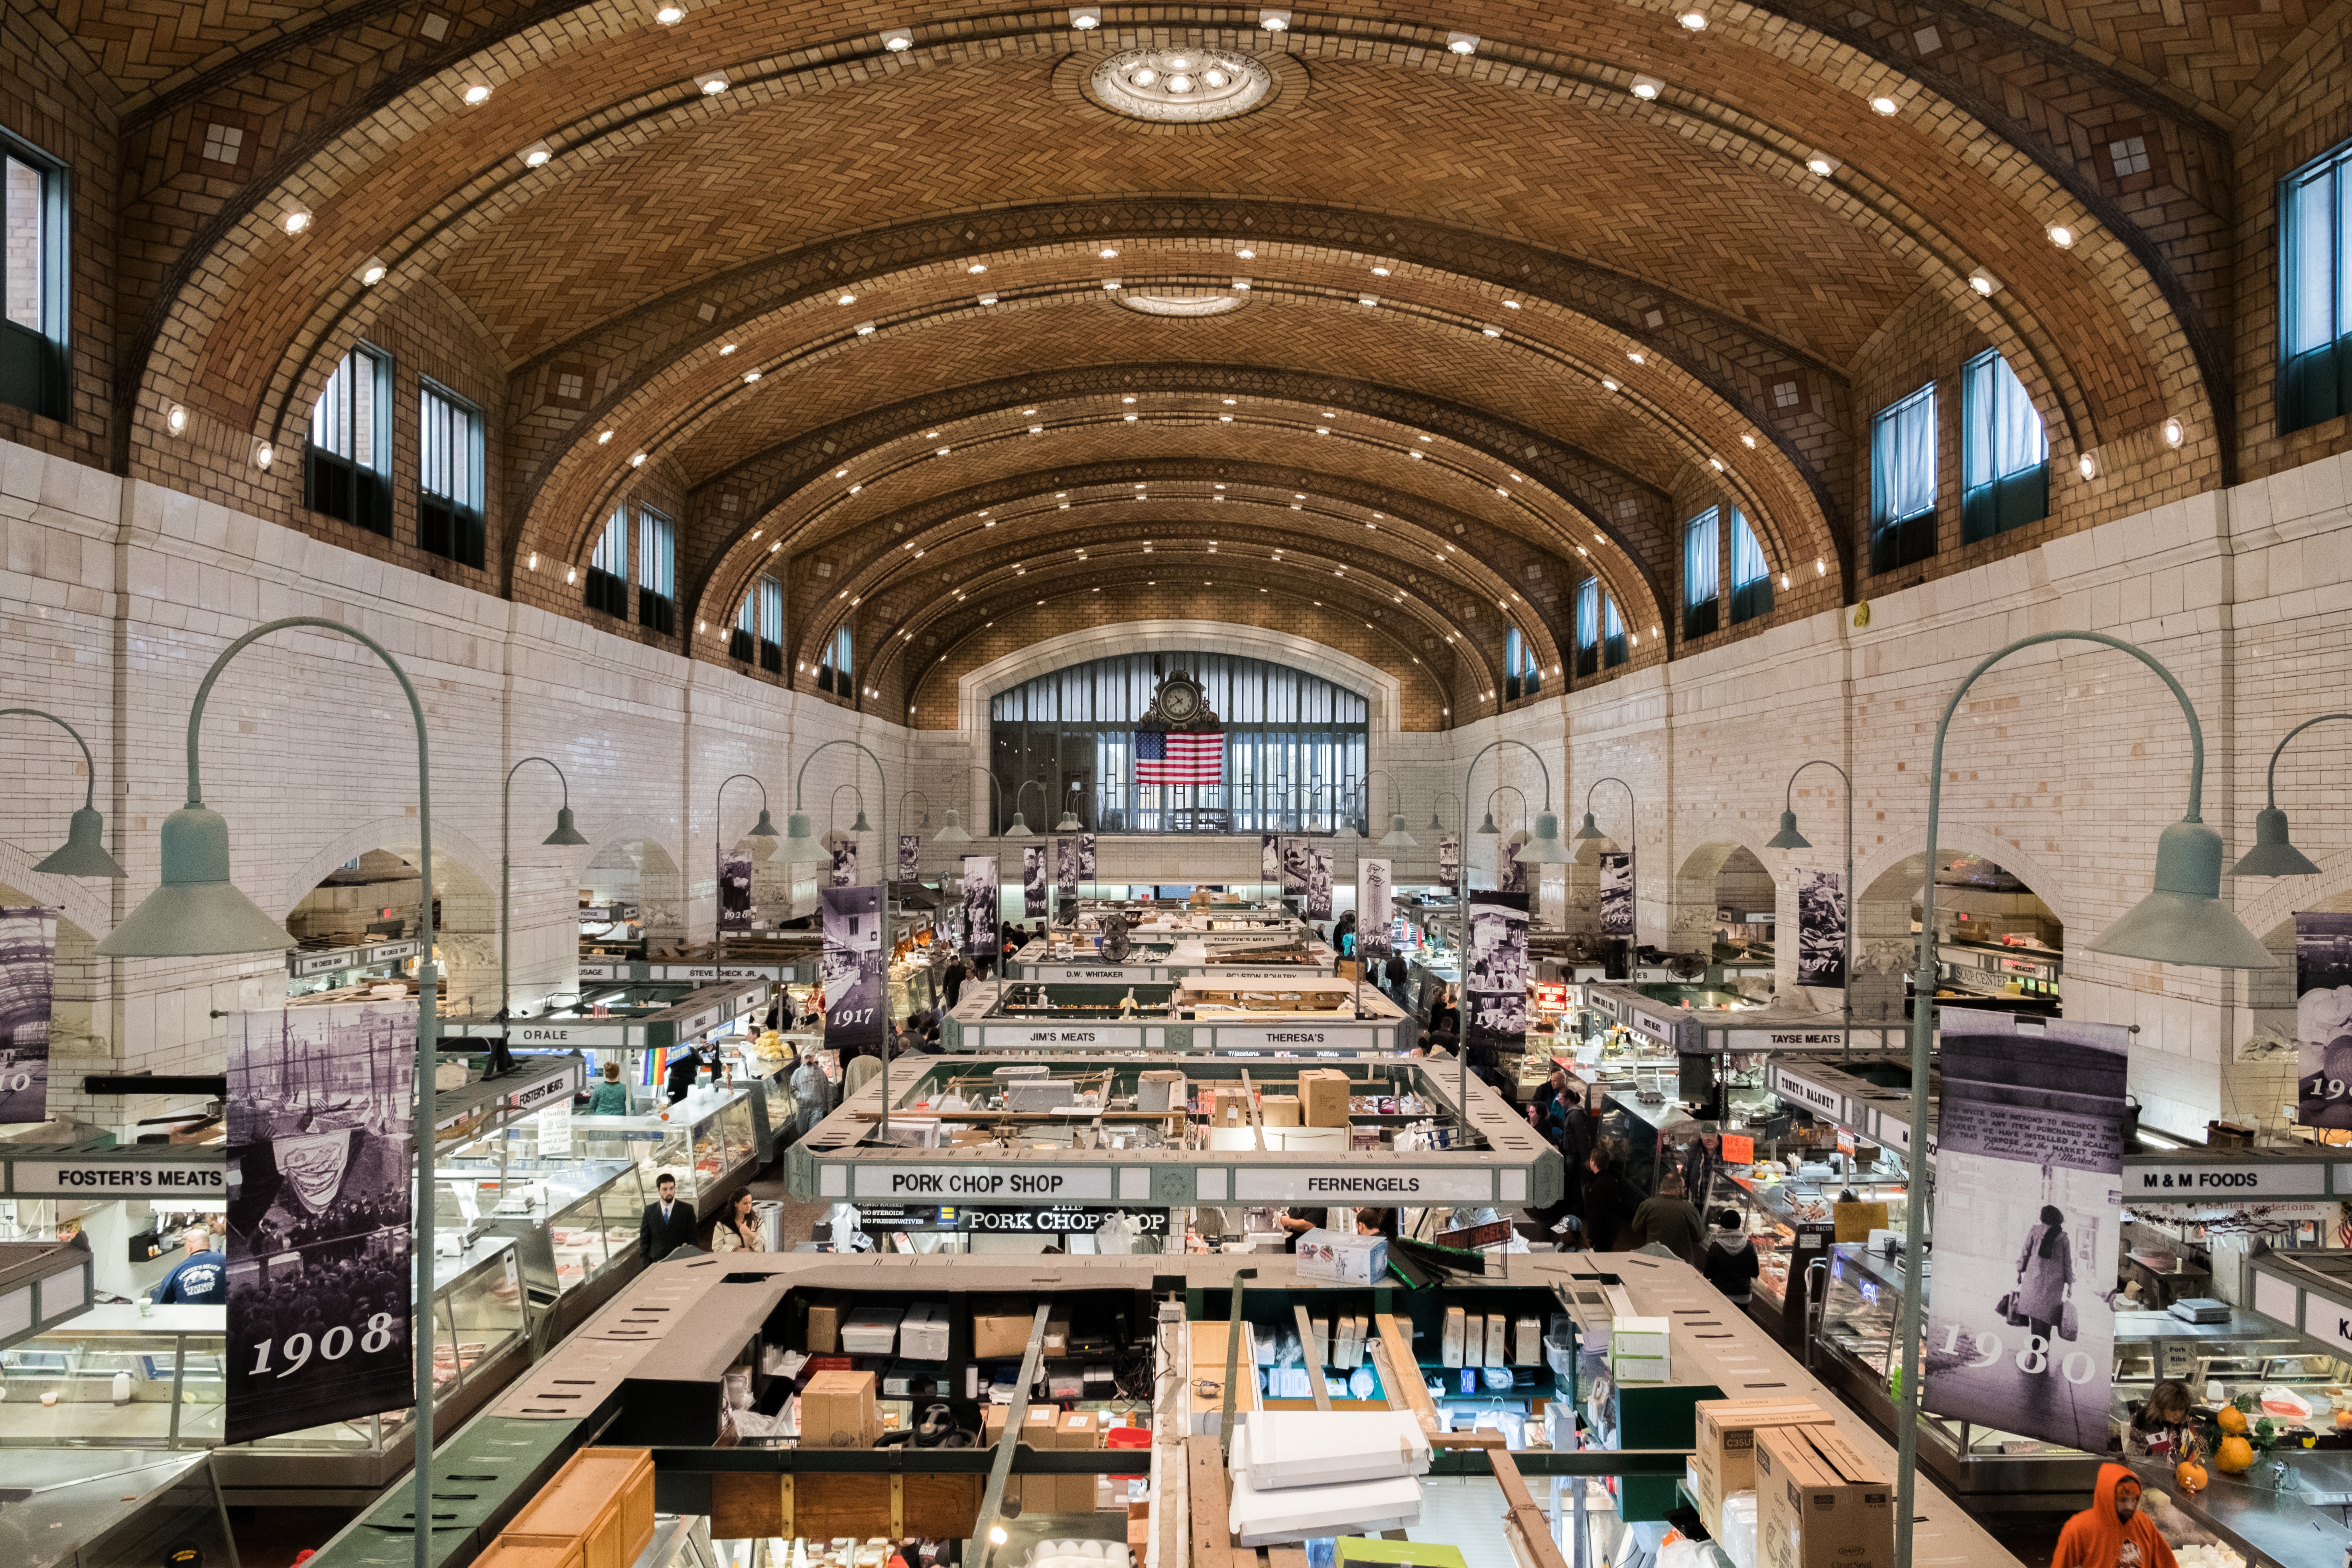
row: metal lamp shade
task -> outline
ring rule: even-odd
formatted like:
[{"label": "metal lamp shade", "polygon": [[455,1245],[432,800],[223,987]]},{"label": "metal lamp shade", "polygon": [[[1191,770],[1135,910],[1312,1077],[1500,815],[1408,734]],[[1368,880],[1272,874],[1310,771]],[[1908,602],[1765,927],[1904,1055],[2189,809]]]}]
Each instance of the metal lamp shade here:
[{"label": "metal lamp shade", "polygon": [[[795,811],[789,816],[787,837],[793,840],[806,840],[812,837],[813,832],[809,816],[803,812]],[[764,810],[762,816],[763,825],[767,817]]]},{"label": "metal lamp shade", "polygon": [[2159,839],[2153,891],[2088,945],[2092,951],[2123,957],[2221,969],[2261,969],[2277,967],[2280,963],[2219,898],[2222,846],[2218,834],[2200,822],[2183,820],[2166,828]]},{"label": "metal lamp shade", "polygon": [[2256,845],[2226,873],[2232,877],[2270,877],[2317,875],[2320,868],[2289,842],[2287,816],[2283,810],[2271,805],[2256,816]]},{"label": "metal lamp shade", "polygon": [[[774,838],[777,835],[769,810],[763,806],[755,826],[749,831],[748,837],[759,838]],[[805,837],[805,834],[796,833],[793,837]],[[793,821],[804,820],[796,815]]]},{"label": "metal lamp shade", "polygon": [[1359,836],[1352,819],[1342,819],[1334,830],[1334,839],[1343,841],[1355,840]]},{"label": "metal lamp shade", "polygon": [[1806,849],[1811,847],[1810,842],[1799,832],[1796,816],[1792,810],[1784,810],[1780,816],[1780,831],[1766,844],[1768,847],[1784,850]]},{"label": "metal lamp shade", "polygon": [[1433,809],[1432,816],[1427,830],[1435,833],[1442,833],[1444,829],[1436,810]]},{"label": "metal lamp shade", "polygon": [[1390,831],[1378,841],[1381,847],[1397,848],[1417,847],[1418,840],[1407,831],[1403,816],[1401,812],[1392,815]]},{"label": "metal lamp shade", "polygon": [[34,870],[45,873],[89,878],[121,879],[128,875],[103,845],[103,816],[92,807],[77,808],[70,818],[68,838],[66,845],[36,865]]},{"label": "metal lamp shade", "polygon": [[1574,856],[1558,838],[1558,818],[1551,811],[1544,811],[1536,816],[1534,835],[1517,848],[1515,858],[1521,865],[1547,865],[1570,863]]},{"label": "metal lamp shade", "polygon": [[1035,837],[1026,824],[1024,816],[1017,810],[1012,821],[1000,837],[1017,839]]},{"label": "metal lamp shade", "polygon": [[956,808],[948,808],[945,814],[946,824],[936,836],[936,842],[943,844],[959,844],[971,842],[971,835],[961,826],[960,813]]},{"label": "metal lamp shade", "polygon": [[283,951],[295,944],[283,924],[260,910],[229,880],[228,838],[225,818],[199,805],[181,808],[165,819],[161,835],[162,883],[98,945],[98,952],[110,957],[170,957],[221,955]]},{"label": "metal lamp shade", "polygon": [[1598,829],[1593,814],[1589,810],[1584,816],[1582,825],[1574,837],[1579,842],[1586,842],[1601,840],[1606,837]]},{"label": "metal lamp shade", "polygon": [[1495,837],[1499,836],[1499,829],[1490,808],[1485,815],[1480,824],[1474,831],[1479,836]]},{"label": "metal lamp shade", "polygon": [[1082,826],[1073,810],[1066,809],[1055,825],[1055,832],[1073,833],[1082,831]]},{"label": "metal lamp shade", "polygon": [[572,809],[567,806],[560,808],[557,825],[553,832],[541,841],[543,845],[574,847],[584,846],[590,842],[576,827]]},{"label": "metal lamp shade", "polygon": [[849,831],[855,833],[867,833],[873,831],[865,813],[861,806]]}]

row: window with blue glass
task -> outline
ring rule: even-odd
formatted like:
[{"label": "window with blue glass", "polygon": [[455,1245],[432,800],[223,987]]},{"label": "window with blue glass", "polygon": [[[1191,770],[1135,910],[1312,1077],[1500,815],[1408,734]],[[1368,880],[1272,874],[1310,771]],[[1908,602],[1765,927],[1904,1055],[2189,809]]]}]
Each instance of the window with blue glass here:
[{"label": "window with blue glass", "polygon": [[1771,569],[1752,527],[1742,512],[1736,508],[1731,510],[1731,623],[1736,626],[1770,612],[1774,601]]},{"label": "window with blue glass", "polygon": [[629,613],[628,583],[629,549],[625,506],[616,508],[596,542],[587,574],[584,601],[589,608],[625,618]]},{"label": "window with blue glass", "polygon": [[748,664],[756,660],[761,668],[772,673],[782,673],[782,586],[779,579],[767,574],[757,578],[742,601],[730,640],[730,657]]},{"label": "window with blue glass", "polygon": [[1516,627],[1507,631],[1505,652],[1506,700],[1536,696],[1540,689],[1541,668],[1529,639]]},{"label": "window with blue glass", "polygon": [[15,136],[0,131],[0,207],[5,210],[5,267],[0,267],[0,399],[57,420],[68,417],[68,226],[67,173],[63,164]]},{"label": "window with blue glass", "polygon": [[428,381],[420,385],[418,542],[426,551],[478,569],[485,564],[483,421],[475,406]]},{"label": "window with blue glass", "polygon": [[1937,461],[1934,387],[1932,383],[1877,413],[1872,423],[1872,572],[1884,573],[1928,558],[1936,550]]},{"label": "window with blue glass", "polygon": [[638,617],[641,624],[661,634],[672,634],[675,623],[676,531],[674,521],[665,514],[649,507],[638,508],[637,548]]},{"label": "window with blue glass", "polygon": [[835,629],[818,668],[818,689],[846,698],[854,695],[854,647],[852,627],[845,622]]},{"label": "window with blue glass", "polygon": [[1575,672],[1579,679],[1597,674],[1600,666],[1600,592],[1597,580],[1588,578],[1579,585],[1575,599]]},{"label": "window with blue glass", "polygon": [[306,504],[311,510],[387,537],[392,533],[391,504],[393,363],[390,356],[370,346],[354,347],[329,377],[313,405],[306,458]]},{"label": "window with blue glass", "polygon": [[2352,192],[2347,192],[2347,168],[2352,168],[2352,143],[2347,143],[2287,175],[2280,185],[2281,239],[2280,251],[2281,329],[2278,421],[2283,435],[2352,412],[2352,269],[2347,267],[2347,230],[2352,226]]},{"label": "window with blue glass", "polygon": [[1719,530],[1718,508],[1710,507],[1685,523],[1684,548],[1684,635],[1687,639],[1717,631],[1720,622]]},{"label": "window with blue glass", "polygon": [[1604,667],[1613,667],[1625,664],[1630,657],[1627,633],[1618,607],[1612,596],[1603,595],[1601,602],[1602,613],[1602,644]]},{"label": "window with blue glass", "polygon": [[1963,471],[1962,540],[1969,543],[2042,519],[2048,515],[2048,447],[2043,424],[2021,382],[1998,353],[1989,350],[1968,362],[1963,370],[1961,462]]}]

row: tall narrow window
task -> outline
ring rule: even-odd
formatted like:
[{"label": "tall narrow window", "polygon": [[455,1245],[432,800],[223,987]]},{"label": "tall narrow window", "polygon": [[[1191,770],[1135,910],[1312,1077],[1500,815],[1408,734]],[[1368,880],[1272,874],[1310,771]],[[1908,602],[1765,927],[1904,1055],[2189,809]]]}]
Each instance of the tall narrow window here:
[{"label": "tall narrow window", "polygon": [[2283,435],[2336,417],[2352,409],[2352,269],[2347,267],[2347,232],[2352,226],[2352,195],[2345,189],[2352,157],[2351,142],[2287,175],[2280,186],[2281,361],[2278,393],[2278,427]]},{"label": "tall narrow window", "polygon": [[66,417],[67,255],[66,174],[62,166],[16,139],[0,132],[0,158],[5,158],[0,199],[5,201],[5,269],[0,269],[0,399],[57,420]]},{"label": "tall narrow window", "polygon": [[671,519],[652,508],[638,508],[637,549],[638,616],[641,624],[663,635],[674,632],[676,542],[675,525]]},{"label": "tall narrow window", "polygon": [[1731,510],[1732,565],[1731,622],[1735,626],[1769,612],[1773,604],[1773,586],[1770,568],[1750,523],[1736,507]]},{"label": "tall narrow window", "polygon": [[1613,667],[1626,663],[1629,658],[1629,647],[1625,627],[1613,596],[1602,595],[1602,631],[1603,662],[1606,667]]},{"label": "tall narrow window", "polygon": [[756,624],[758,587],[756,581],[751,589],[748,590],[741,603],[730,639],[730,658],[750,664],[755,658],[757,639]]},{"label": "tall narrow window", "polygon": [[1719,509],[1711,507],[1685,522],[1684,583],[1685,591],[1684,634],[1686,638],[1703,636],[1717,630],[1720,624]]},{"label": "tall narrow window", "polygon": [[854,695],[852,628],[845,622],[835,630],[828,644],[818,671],[819,689],[845,698]]},{"label": "tall narrow window", "polygon": [[1578,678],[1591,677],[1598,672],[1600,654],[1600,592],[1597,579],[1588,578],[1578,586],[1575,602],[1575,673]]},{"label": "tall narrow window", "polygon": [[1528,638],[1517,627],[1507,630],[1505,652],[1506,686],[1505,696],[1507,700],[1535,696],[1539,690],[1541,671]]},{"label": "tall narrow window", "polygon": [[485,564],[483,425],[478,410],[427,381],[420,390],[418,542],[423,549],[478,569]]},{"label": "tall narrow window", "polygon": [[758,583],[758,635],[760,641],[759,656],[761,668],[772,673],[782,674],[784,600],[782,584],[776,576],[762,574]]},{"label": "tall narrow window", "polygon": [[1876,414],[1872,426],[1872,571],[1884,573],[1927,558],[1936,551],[1937,455],[1934,386],[1932,383]]},{"label": "tall narrow window", "polygon": [[391,534],[392,361],[388,355],[365,345],[354,348],[331,375],[313,406],[307,455],[307,505],[311,510],[385,536]]},{"label": "tall narrow window", "polygon": [[629,550],[625,505],[615,508],[597,542],[587,576],[585,598],[589,608],[625,618],[629,610],[628,587]]},{"label": "tall narrow window", "polygon": [[1969,361],[1963,370],[1962,437],[1962,540],[1970,542],[2044,518],[2048,512],[2048,447],[2042,422],[2021,382],[1997,352],[1989,350]]}]

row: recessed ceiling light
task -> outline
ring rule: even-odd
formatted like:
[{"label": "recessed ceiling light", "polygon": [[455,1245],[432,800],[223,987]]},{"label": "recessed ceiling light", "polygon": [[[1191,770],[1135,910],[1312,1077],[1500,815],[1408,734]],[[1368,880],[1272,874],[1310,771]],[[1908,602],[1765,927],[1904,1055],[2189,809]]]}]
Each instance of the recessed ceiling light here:
[{"label": "recessed ceiling light", "polygon": [[1236,405],[1237,400],[1230,397],[1222,399],[1223,405],[1228,406]]},{"label": "recessed ceiling light", "polygon": [[847,306],[855,303],[857,297],[850,293],[845,293],[838,297],[837,305]]},{"label": "recessed ceiling light", "polygon": [[2179,416],[2169,416],[2164,420],[2161,428],[2163,437],[2168,447],[2177,449],[2183,446],[2186,437],[2185,425]]},{"label": "recessed ceiling light", "polygon": [[359,280],[363,287],[371,287],[383,280],[388,271],[386,265],[378,258],[371,257],[362,266],[357,274]]},{"label": "recessed ceiling light", "polygon": [[605,429],[597,436],[597,442],[600,446],[610,442],[615,433],[611,429]]},{"label": "recessed ceiling light", "polygon": [[1115,258],[1119,253],[1116,248],[1105,247],[1098,252],[1099,258]]},{"label": "recessed ceiling light", "polygon": [[628,461],[629,466],[634,468],[642,466],[646,459],[647,455],[644,450],[639,450],[632,455]]},{"label": "recessed ceiling light", "polygon": [[1120,279],[1105,279],[1102,286],[1105,290],[1118,290],[1122,287]]},{"label": "recessed ceiling light", "polygon": [[687,13],[686,7],[681,5],[671,3],[663,5],[655,13],[655,19],[663,26],[672,26],[681,20]]},{"label": "recessed ceiling light", "polygon": [[1696,32],[1704,30],[1707,25],[1707,19],[1704,13],[1694,9],[1685,11],[1678,16],[1677,20],[1684,28]]},{"label": "recessed ceiling light", "polygon": [[1620,385],[1615,380],[1603,378],[1601,384],[1605,390],[1613,393],[1620,390]]},{"label": "recessed ceiling light", "polygon": [[1227,423],[1234,422],[1234,416],[1230,415],[1222,415],[1219,416],[1220,422]]},{"label": "recessed ceiling light", "polygon": [[743,382],[747,384],[755,384],[761,380],[762,373],[757,370],[753,370],[745,374],[742,378]]},{"label": "recessed ceiling light", "polygon": [[1818,177],[1827,177],[1835,173],[1839,165],[1837,161],[1818,151],[1808,157],[1804,164],[1808,171]]},{"label": "recessed ceiling light", "polygon": [[477,81],[467,84],[462,94],[463,101],[469,106],[478,106],[488,101],[492,95],[493,88],[488,83]]},{"label": "recessed ceiling light", "polygon": [[1483,334],[1489,339],[1499,338],[1502,334],[1501,330],[1490,325],[1482,327]]},{"label": "recessed ceiling light", "polygon": [[2047,231],[2047,237],[2053,245],[2062,249],[2071,248],[2076,240],[2076,234],[2069,226],[2062,225],[2053,225]]},{"label": "recessed ceiling light", "polygon": [[1069,25],[1076,30],[1088,31],[1097,28],[1102,21],[1099,7],[1079,7],[1069,10]]},{"label": "recessed ceiling light", "polygon": [[977,275],[985,273],[988,269],[985,264],[975,263],[969,266],[967,269],[969,274]]},{"label": "recessed ceiling light", "polygon": [[1417,437],[1422,442],[1428,443],[1433,439],[1430,435],[1423,434]]},{"label": "recessed ceiling light", "polygon": [[729,80],[723,72],[713,71],[697,79],[697,84],[705,95],[717,95],[726,92],[730,86]]},{"label": "recessed ceiling light", "polygon": [[998,297],[992,293],[986,293],[979,296],[979,303],[983,306],[992,306],[998,303]]},{"label": "recessed ceiling light", "polygon": [[1872,97],[1869,101],[1871,109],[1876,113],[1890,117],[1899,111],[1900,103],[1892,96],[1882,94]]},{"label": "recessed ceiling light", "polygon": [[1754,449],[1756,446],[1756,438],[1751,435],[1743,434],[1740,437],[1741,445],[1749,449]]},{"label": "recessed ceiling light", "polygon": [[737,351],[738,345],[732,342],[722,345],[718,352],[722,356],[730,355]]},{"label": "recessed ceiling light", "polygon": [[910,30],[904,28],[894,28],[884,31],[882,40],[886,47],[893,52],[903,52],[912,47],[913,40]]},{"label": "recessed ceiling light", "polygon": [[278,219],[279,226],[290,236],[302,234],[311,226],[314,216],[307,206],[298,203],[291,203],[283,209]]},{"label": "recessed ceiling light", "polygon": [[856,335],[863,336],[874,334],[877,330],[876,322],[868,321],[858,325],[856,329]]},{"label": "recessed ceiling light", "polygon": [[1131,413],[1124,416],[1124,422],[1138,422],[1139,416]]},{"label": "recessed ceiling light", "polygon": [[1391,275],[1391,269],[1384,266],[1376,266],[1370,268],[1374,275],[1380,277],[1387,277]]},{"label": "recessed ceiling light", "polygon": [[536,168],[545,165],[551,158],[551,148],[544,140],[535,142],[522,150],[519,156],[527,167]]},{"label": "recessed ceiling light", "polygon": [[2084,453],[2078,459],[2077,468],[2081,478],[2087,481],[2095,479],[2097,472],[2097,462],[2094,454]]},{"label": "recessed ceiling light", "polygon": [[1330,432],[1328,426],[1317,426],[1314,433],[1319,436],[1328,436]]},{"label": "recessed ceiling light", "polygon": [[1637,75],[1633,81],[1631,89],[1633,96],[1645,101],[1655,100],[1662,92],[1664,85],[1661,79],[1644,75]]},{"label": "recessed ceiling light", "polygon": [[1711,457],[1708,460],[1711,468],[1717,472],[1722,472],[1726,470],[1726,466],[1720,458]]},{"label": "recessed ceiling light", "polygon": [[1969,275],[1969,284],[1972,290],[1983,297],[1990,297],[1999,289],[2000,284],[1996,277],[1984,268],[1979,268]]},{"label": "recessed ceiling light", "polygon": [[1520,303],[1514,300],[1506,300],[1503,303],[1505,308],[1510,310],[1517,310],[1521,308]]},{"label": "recessed ceiling light", "polygon": [[1255,259],[1256,254],[1254,249],[1244,248],[1235,253],[1239,259]]},{"label": "recessed ceiling light", "polygon": [[1034,425],[1028,427],[1028,433],[1033,434],[1036,434],[1043,433],[1045,426],[1042,425]]},{"label": "recessed ceiling light", "polygon": [[188,426],[189,414],[184,405],[175,403],[169,405],[166,417],[167,429],[174,437],[183,435]]},{"label": "recessed ceiling light", "polygon": [[1259,16],[1259,25],[1265,30],[1271,32],[1281,32],[1288,29],[1291,13],[1286,9],[1261,9]]}]

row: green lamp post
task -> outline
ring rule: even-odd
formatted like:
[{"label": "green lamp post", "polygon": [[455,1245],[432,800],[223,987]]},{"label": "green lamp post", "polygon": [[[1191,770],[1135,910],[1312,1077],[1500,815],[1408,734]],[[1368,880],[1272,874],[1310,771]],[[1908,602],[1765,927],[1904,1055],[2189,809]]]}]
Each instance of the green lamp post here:
[{"label": "green lamp post", "polygon": [[[2129,654],[2159,677],[2177,700],[2189,730],[2192,750],[2187,812],[2159,836],[2152,891],[2093,942],[2089,950],[2122,957],[2221,969],[2276,967],[2277,961],[2219,899],[2222,842],[2200,816],[2204,749],[2201,730],[2191,702],[2172,672],[2138,647],[2111,636],[2086,632],[2052,632],[2021,638],[1985,658],[1955,688],[1938,723],[1932,750],[1926,843],[1928,869],[1923,890],[1910,1043],[1912,1108],[1909,1149],[1929,1149],[1929,1066],[1934,1034],[1937,956],[1935,878],[1945,739],[1964,693],[1995,663],[2026,647],[2063,640],[2093,642]],[[1927,1207],[1921,1184],[1916,1184],[1906,1227],[1906,1274],[1897,1333],[1901,1351],[1895,1555],[1895,1568],[1911,1568],[1920,1394],[1921,1292],[1918,1262],[1923,1257]]]},{"label": "green lamp post", "polygon": [[1574,836],[1577,842],[1597,842],[1608,837],[1597,826],[1591,805],[1592,795],[1602,784],[1615,783],[1627,793],[1629,808],[1628,869],[1629,913],[1633,923],[1628,934],[1628,973],[1633,973],[1639,950],[1638,914],[1638,805],[1630,784],[1611,774],[1596,780],[1588,787],[1588,807],[1580,828]]},{"label": "green lamp post", "polygon": [[837,831],[835,825],[837,820],[837,800],[839,793],[845,789],[852,791],[856,803],[856,814],[849,831],[853,834],[866,834],[873,831],[864,810],[862,790],[850,782],[835,785],[829,800],[828,837]]},{"label": "green lamp post", "polygon": [[505,1027],[510,1017],[511,994],[509,979],[510,935],[511,788],[514,775],[527,763],[536,762],[551,768],[563,786],[563,805],[560,807],[554,830],[541,842],[543,846],[581,847],[590,842],[576,829],[572,810],[568,805],[568,779],[557,764],[541,755],[522,758],[507,771],[502,789],[499,960],[500,963],[500,1004],[497,1016],[501,1026],[499,1069],[511,1066]]},{"label": "green lamp post", "polygon": [[[1380,847],[1390,849],[1416,847],[1419,840],[1407,830],[1404,816],[1400,807],[1391,815],[1389,830],[1378,842]],[[1387,777],[1391,785],[1392,805],[1401,795],[1392,773],[1385,769],[1375,768],[1368,772],[1364,781],[1365,805],[1366,815],[1369,819],[1369,791],[1370,780],[1375,777]],[[1432,826],[1437,826],[1433,812]]]},{"label": "green lamp post", "polygon": [[[722,829],[724,792],[728,785],[739,780],[752,783],[761,794],[761,805],[757,820],[745,837],[772,840],[779,836],[772,823],[763,783],[751,773],[739,773],[722,780],[714,795],[714,854],[716,877],[723,881],[726,847]],[[723,978],[725,927],[722,911],[714,910],[714,967]]]},{"label": "green lamp post", "polygon": [[2289,842],[2287,816],[2277,806],[2275,775],[2279,759],[2288,743],[2305,730],[2325,721],[2352,720],[2352,713],[2329,713],[2312,718],[2289,731],[2278,743],[2270,761],[2266,777],[2266,805],[2256,817],[2256,845],[2227,872],[2231,877],[2262,877],[2318,875],[2320,868]]},{"label": "green lamp post", "polygon": [[[1021,806],[1027,789],[1034,787],[1039,789],[1042,798],[1046,793],[1042,780],[1024,780],[1016,790],[1014,796],[1015,811],[1010,822],[999,835],[999,838],[1025,839],[1036,837],[1027,825]],[[1050,809],[1050,800],[1046,804]]]},{"label": "green lamp post", "polygon": [[[1465,842],[1469,835],[1466,798],[1476,765],[1487,753],[1507,745],[1517,746],[1534,758],[1544,781],[1545,807],[1535,819],[1535,832],[1518,857],[1523,865],[1564,864],[1573,858],[1558,838],[1558,821],[1551,808],[1548,769],[1540,754],[1524,742],[1500,738],[1483,748],[1465,767],[1464,790],[1460,797]],[[1461,983],[1466,983],[1470,964],[1466,940],[1467,894],[1466,877],[1457,893],[1457,963],[1461,971]],[[1467,1039],[1467,1021],[1457,1042],[1457,1113],[1466,1116]]]},{"label": "green lamp post", "polygon": [[[1854,979],[1854,932],[1859,898],[1853,884],[1853,787],[1845,771],[1836,763],[1817,758],[1801,764],[1790,776],[1779,830],[1766,847],[1788,851],[1812,847],[1800,832],[1793,808],[1793,784],[1797,776],[1811,766],[1823,766],[1837,773],[1844,784],[1845,828],[1845,870],[1844,874],[1845,927],[1842,1015],[1847,1049],[1851,1050],[1853,1021],[1852,992]],[[1801,931],[1798,946],[1801,961]]]},{"label": "green lamp post", "polygon": [[[805,773],[816,756],[835,746],[848,747],[863,753],[877,772],[884,819],[882,837],[889,843],[887,773],[877,756],[862,743],[845,739],[824,741],[807,754],[796,774],[793,811],[789,818],[787,836],[793,841],[806,842],[814,837],[811,822],[803,808]],[[889,1138],[890,1087],[890,1014],[887,969],[892,949],[889,880],[885,875],[879,887],[880,958],[883,968],[879,1010],[882,1016],[882,1106],[879,1138],[887,1143]],[[856,825],[858,830],[866,830],[862,808]]]},{"label": "green lamp post", "polygon": [[87,742],[69,723],[51,713],[34,708],[0,709],[0,716],[21,715],[41,718],[58,725],[75,740],[84,755],[87,779],[84,805],[70,816],[68,843],[35,865],[34,870],[48,874],[115,879],[124,879],[127,874],[103,844],[103,816],[94,807],[95,767]]},{"label": "green lamp post", "polygon": [[418,1028],[415,1044],[415,1137],[416,1167],[414,1279],[425,1297],[415,1314],[414,1539],[415,1568],[430,1568],[436,1557],[432,1545],[434,1313],[433,1310],[435,1072],[437,1065],[437,965],[434,958],[432,822],[427,735],[421,703],[405,670],[380,643],[350,626],[321,617],[289,617],[266,623],[236,638],[214,661],[198,687],[186,730],[186,802],[162,825],[160,885],[96,949],[110,958],[213,956],[283,951],[294,944],[284,926],[266,914],[230,881],[227,823],[203,803],[198,749],[201,723],[210,692],[228,661],[257,639],[283,629],[308,626],[346,635],[375,654],[397,679],[410,707],[416,741],[421,884]]}]

